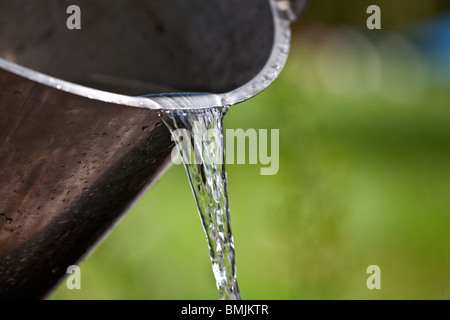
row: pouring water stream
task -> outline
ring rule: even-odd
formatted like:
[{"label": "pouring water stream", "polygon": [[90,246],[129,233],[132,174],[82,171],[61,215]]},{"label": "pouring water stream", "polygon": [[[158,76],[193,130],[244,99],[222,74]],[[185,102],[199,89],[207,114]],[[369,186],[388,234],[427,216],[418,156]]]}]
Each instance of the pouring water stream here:
[{"label": "pouring water stream", "polygon": [[224,142],[223,119],[229,108],[215,108],[191,110],[178,109],[165,111],[169,121],[164,121],[172,134],[173,140],[175,141],[187,173],[207,239],[212,267],[220,295],[220,300],[237,300],[241,299],[236,277],[234,243],[230,223],[230,214],[227,189],[227,175],[225,169],[225,153]]}]

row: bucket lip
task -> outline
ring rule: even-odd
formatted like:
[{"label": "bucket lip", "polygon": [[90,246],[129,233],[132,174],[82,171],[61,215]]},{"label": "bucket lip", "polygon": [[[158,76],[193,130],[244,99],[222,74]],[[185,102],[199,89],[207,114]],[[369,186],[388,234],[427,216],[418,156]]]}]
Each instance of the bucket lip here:
[{"label": "bucket lip", "polygon": [[158,110],[185,109],[197,109],[229,106],[237,104],[247,100],[257,95],[269,87],[272,83],[279,75],[286,64],[290,48],[291,37],[290,20],[283,11],[283,6],[278,5],[282,2],[288,0],[268,0],[271,6],[274,26],[274,36],[272,50],[268,59],[265,65],[258,74],[245,84],[235,89],[225,93],[164,93],[145,96],[130,96],[101,90],[92,88],[67,81],[45,74],[0,58],[0,68],[13,73],[22,77],[53,88],[69,93],[104,102],[126,106]]}]

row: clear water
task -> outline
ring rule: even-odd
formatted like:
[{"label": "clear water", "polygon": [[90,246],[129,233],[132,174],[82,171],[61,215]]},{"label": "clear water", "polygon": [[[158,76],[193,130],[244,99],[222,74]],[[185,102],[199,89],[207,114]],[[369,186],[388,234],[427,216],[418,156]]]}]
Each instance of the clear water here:
[{"label": "clear water", "polygon": [[175,110],[165,111],[169,121],[165,121],[175,140],[187,173],[207,239],[213,272],[215,277],[221,300],[240,300],[240,294],[236,278],[235,256],[233,238],[230,225],[230,214],[227,189],[227,177],[225,169],[225,159],[223,119],[229,108],[212,108],[197,110]]}]

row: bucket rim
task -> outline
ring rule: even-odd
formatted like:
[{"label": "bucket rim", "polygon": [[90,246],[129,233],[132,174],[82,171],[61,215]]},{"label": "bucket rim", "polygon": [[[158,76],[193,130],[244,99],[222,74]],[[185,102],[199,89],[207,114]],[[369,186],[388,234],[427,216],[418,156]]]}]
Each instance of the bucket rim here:
[{"label": "bucket rim", "polygon": [[29,80],[72,94],[99,101],[125,106],[158,110],[185,109],[202,109],[216,107],[222,107],[235,105],[250,99],[267,89],[278,77],[285,66],[289,54],[291,41],[291,30],[290,26],[292,21],[286,13],[286,4],[290,0],[268,0],[272,11],[274,33],[272,49],[268,60],[258,74],[242,86],[225,93],[195,93],[189,92],[153,94],[145,96],[133,96],[95,89],[51,76],[0,58],[0,68]]}]

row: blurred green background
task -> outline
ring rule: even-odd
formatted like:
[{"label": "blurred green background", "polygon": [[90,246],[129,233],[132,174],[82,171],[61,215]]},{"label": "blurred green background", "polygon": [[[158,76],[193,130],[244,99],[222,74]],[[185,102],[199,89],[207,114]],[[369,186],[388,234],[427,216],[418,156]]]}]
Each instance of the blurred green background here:
[{"label": "blurred green background", "polygon": [[[227,165],[232,228],[235,242],[238,281],[243,299],[450,299],[450,82],[442,81],[435,75],[436,67],[416,36],[423,35],[427,22],[449,10],[448,1],[336,1],[315,1],[310,3],[302,20],[294,26],[294,36],[290,58],[282,74],[268,90],[253,99],[231,109],[225,120],[225,129],[280,129],[280,170],[276,176],[260,176],[261,165]],[[82,264],[82,290],[69,291],[63,283],[50,299],[218,299],[204,234],[183,166],[173,166],[113,231],[110,235]],[[366,28],[366,8],[371,4],[379,4],[382,11],[382,30],[370,31]],[[368,290],[366,268],[377,264],[381,269],[381,290]]]}]

